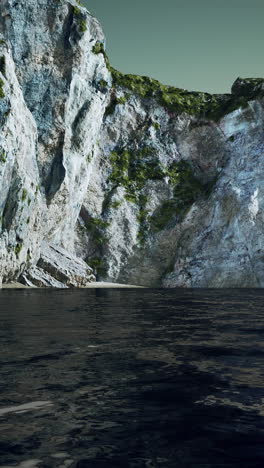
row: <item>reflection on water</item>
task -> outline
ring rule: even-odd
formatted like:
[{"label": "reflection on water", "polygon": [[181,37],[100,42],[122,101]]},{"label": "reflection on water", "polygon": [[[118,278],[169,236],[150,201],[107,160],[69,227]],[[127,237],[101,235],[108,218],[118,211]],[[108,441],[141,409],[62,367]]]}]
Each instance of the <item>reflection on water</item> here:
[{"label": "reflection on water", "polygon": [[90,289],[73,291],[17,290],[0,290],[1,325],[0,330],[1,355],[0,360],[0,467],[43,468],[259,468],[264,466],[264,364],[264,290],[211,290]]}]

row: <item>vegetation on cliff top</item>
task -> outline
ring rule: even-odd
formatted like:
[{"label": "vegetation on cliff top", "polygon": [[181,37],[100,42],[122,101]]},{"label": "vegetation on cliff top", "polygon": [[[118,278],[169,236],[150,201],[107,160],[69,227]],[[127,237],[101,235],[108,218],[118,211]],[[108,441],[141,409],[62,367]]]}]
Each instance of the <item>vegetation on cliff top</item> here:
[{"label": "vegetation on cliff top", "polygon": [[[125,187],[125,199],[138,205],[138,214],[137,218],[139,225],[138,239],[141,245],[144,241],[147,233],[156,232],[166,227],[170,222],[181,221],[194,202],[209,195],[216,181],[214,180],[205,183],[200,181],[190,163],[182,160],[174,163],[169,167],[163,166],[152,148],[145,147],[137,150],[122,148],[112,152],[110,156],[111,170],[109,180],[112,184],[111,192],[114,187],[121,186]],[[251,79],[243,80],[239,79],[234,83],[231,94],[211,94],[203,92],[193,92],[170,86],[163,85],[158,81],[149,77],[127,74],[123,74],[112,67],[107,56],[102,42],[96,42],[92,49],[93,53],[103,55],[108,69],[112,75],[113,87],[110,102],[106,110],[105,116],[112,114],[115,110],[116,105],[125,103],[129,96],[128,93],[137,95],[144,99],[153,99],[173,115],[179,113],[185,113],[209,120],[218,121],[225,115],[237,109],[247,107],[249,101],[258,97],[264,97],[264,79]],[[165,200],[151,215],[148,209],[148,198],[144,189],[147,180],[163,180],[166,178],[172,189],[171,199]],[[111,197],[109,192],[105,209],[111,205]],[[158,130],[160,124],[153,122],[154,129]],[[125,96],[117,98],[121,89]]]},{"label": "vegetation on cliff top", "polygon": [[114,69],[111,65],[104,49],[104,45],[100,42],[97,42],[92,49],[95,54],[103,54],[108,69],[112,75],[114,87],[122,87],[144,98],[152,98],[156,99],[158,103],[169,111],[179,113],[185,112],[189,114],[198,116],[212,120],[217,121],[225,115],[239,108],[245,108],[250,100],[258,96],[264,97],[264,91],[258,85],[264,83],[264,79],[251,79],[243,80],[248,83],[244,88],[246,92],[227,94],[211,94],[203,92],[188,91],[183,89],[165,85],[154,79],[148,77],[129,74],[124,74]]},{"label": "vegetation on cliff top", "polygon": [[[74,6],[76,7],[73,7],[73,14],[78,18],[79,22],[79,28],[80,32],[84,33],[87,29],[87,26],[86,19],[79,7]],[[77,1],[78,4],[81,5],[80,1]]]}]

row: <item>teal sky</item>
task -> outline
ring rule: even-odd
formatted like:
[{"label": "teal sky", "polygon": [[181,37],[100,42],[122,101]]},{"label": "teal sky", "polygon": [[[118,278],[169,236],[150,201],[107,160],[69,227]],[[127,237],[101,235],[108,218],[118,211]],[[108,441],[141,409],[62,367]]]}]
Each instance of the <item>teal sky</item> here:
[{"label": "teal sky", "polygon": [[106,38],[107,53],[113,67],[123,72],[150,76],[164,83],[191,90],[197,90],[218,93],[230,92],[231,85],[237,77],[264,77],[264,0],[125,0],[83,0],[89,11],[101,21]]}]

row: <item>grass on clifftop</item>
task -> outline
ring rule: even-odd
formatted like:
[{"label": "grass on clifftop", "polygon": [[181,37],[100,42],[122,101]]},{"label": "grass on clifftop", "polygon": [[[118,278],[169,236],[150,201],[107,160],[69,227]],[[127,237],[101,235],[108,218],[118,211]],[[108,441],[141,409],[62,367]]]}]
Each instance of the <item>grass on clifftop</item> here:
[{"label": "grass on clifftop", "polygon": [[[73,7],[73,14],[78,18],[79,22],[79,28],[80,32],[84,33],[87,29],[86,19],[82,12],[77,6]],[[78,1],[76,2],[80,5],[82,4]]]},{"label": "grass on clifftop", "polygon": [[127,89],[144,98],[155,98],[159,104],[170,112],[181,113],[186,113],[216,121],[225,115],[239,108],[244,108],[248,106],[248,101],[257,96],[264,96],[264,92],[254,91],[255,85],[255,80],[249,83],[248,92],[242,95],[228,94],[211,94],[203,92],[192,92],[182,89],[164,85],[154,79],[147,77],[135,75],[125,75],[111,68],[114,86],[119,86]]},{"label": "grass on clifftop", "polygon": [[107,68],[111,72],[113,80],[113,87],[121,87],[131,91],[143,98],[155,98],[159,104],[171,112],[179,113],[183,112],[216,121],[225,115],[239,108],[243,108],[247,107],[248,101],[253,99],[257,96],[264,97],[264,91],[260,91],[257,85],[264,83],[264,79],[248,79],[243,81],[247,82],[246,92],[227,94],[211,94],[203,92],[188,91],[184,89],[174,87],[161,84],[159,81],[148,77],[130,74],[124,74],[116,70],[111,66],[103,45],[101,42],[97,42],[92,49],[95,54],[101,54],[104,56]]}]

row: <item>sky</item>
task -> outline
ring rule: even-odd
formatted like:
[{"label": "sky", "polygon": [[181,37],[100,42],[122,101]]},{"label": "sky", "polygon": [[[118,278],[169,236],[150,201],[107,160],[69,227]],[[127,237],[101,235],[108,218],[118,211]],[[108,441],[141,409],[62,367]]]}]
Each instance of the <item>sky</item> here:
[{"label": "sky", "polygon": [[112,66],[122,72],[149,76],[167,84],[182,88],[213,93],[229,93],[232,85],[237,77],[264,77],[264,0],[104,0],[81,0],[90,12],[98,18],[102,25],[106,38],[106,49]]}]

